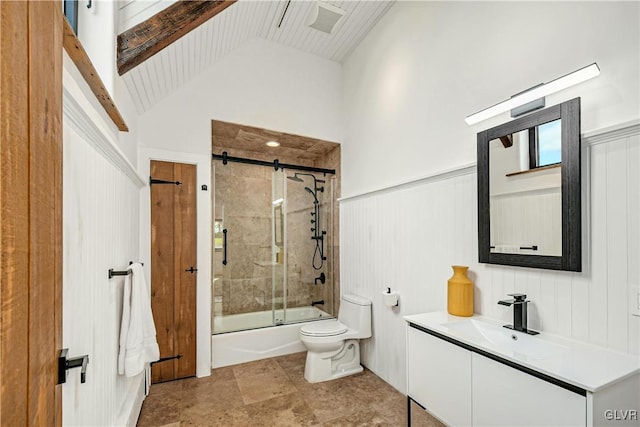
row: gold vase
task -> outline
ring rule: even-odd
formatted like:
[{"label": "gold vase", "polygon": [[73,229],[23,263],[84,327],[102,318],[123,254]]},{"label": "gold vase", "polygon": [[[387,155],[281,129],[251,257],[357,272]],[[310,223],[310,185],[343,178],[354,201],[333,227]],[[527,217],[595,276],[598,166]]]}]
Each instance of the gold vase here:
[{"label": "gold vase", "polygon": [[473,283],[467,276],[468,266],[452,266],[454,273],[452,277],[448,281],[448,313],[454,315],[467,317],[472,316],[474,312],[473,305]]}]

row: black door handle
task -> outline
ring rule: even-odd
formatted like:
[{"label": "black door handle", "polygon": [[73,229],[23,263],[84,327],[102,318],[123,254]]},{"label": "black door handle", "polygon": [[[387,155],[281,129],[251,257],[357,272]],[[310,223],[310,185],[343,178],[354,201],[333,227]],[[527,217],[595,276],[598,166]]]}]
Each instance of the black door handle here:
[{"label": "black door handle", "polygon": [[66,382],[67,370],[80,367],[81,369],[81,383],[86,383],[86,372],[89,361],[88,355],[85,355],[73,358],[68,358],[68,349],[62,349],[59,354],[58,361],[58,380],[57,384],[61,384]]},{"label": "black door handle", "polygon": [[228,233],[227,229],[223,229],[223,259],[222,263],[223,265],[227,265],[228,261],[227,260],[227,233]]},{"label": "black door handle", "polygon": [[192,265],[189,269],[185,270],[185,272],[189,272],[193,274],[194,273],[198,271],[198,269],[193,267]]}]

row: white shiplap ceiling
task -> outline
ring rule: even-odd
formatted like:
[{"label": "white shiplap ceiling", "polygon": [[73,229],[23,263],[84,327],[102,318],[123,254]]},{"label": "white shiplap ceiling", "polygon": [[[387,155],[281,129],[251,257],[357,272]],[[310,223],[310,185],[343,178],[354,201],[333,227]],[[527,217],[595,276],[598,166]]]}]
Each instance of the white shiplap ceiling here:
[{"label": "white shiplap ceiling", "polygon": [[[146,111],[169,94],[189,81],[250,38],[259,37],[288,46],[341,63],[393,4],[393,1],[330,1],[326,2],[345,10],[346,14],[330,35],[306,26],[305,20],[316,1],[294,0],[290,2],[280,29],[278,25],[288,1],[268,1],[240,0],[219,14],[127,73],[122,76],[139,113]],[[133,8],[132,2],[126,2],[127,7]]]}]

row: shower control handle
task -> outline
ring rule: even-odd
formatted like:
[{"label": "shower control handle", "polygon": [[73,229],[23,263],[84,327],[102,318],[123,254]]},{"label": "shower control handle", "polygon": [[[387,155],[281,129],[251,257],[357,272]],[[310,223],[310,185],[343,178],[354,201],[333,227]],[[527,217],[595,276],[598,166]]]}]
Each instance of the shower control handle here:
[{"label": "shower control handle", "polygon": [[225,227],[225,229],[223,229],[223,259],[222,263],[223,265],[227,265],[228,261],[227,260],[227,237],[228,231]]}]

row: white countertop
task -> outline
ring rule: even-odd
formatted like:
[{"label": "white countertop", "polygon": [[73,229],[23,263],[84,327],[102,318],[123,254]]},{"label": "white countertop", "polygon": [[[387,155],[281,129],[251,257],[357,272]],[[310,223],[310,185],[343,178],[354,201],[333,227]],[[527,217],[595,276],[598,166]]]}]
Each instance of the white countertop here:
[{"label": "white countertop", "polygon": [[[640,357],[573,340],[542,332],[538,335],[533,336],[503,328],[500,322],[483,316],[461,317],[451,315],[444,311],[405,316],[406,321],[438,333],[460,342],[507,360],[595,393],[608,386],[640,372]],[[503,330],[495,330],[502,335],[502,331],[507,335],[516,334],[527,350],[520,352],[506,346],[482,338],[477,334],[467,333],[463,330],[447,326],[447,324],[459,324],[470,319],[487,325],[491,328],[499,327]],[[535,354],[537,345],[545,350]]]}]

